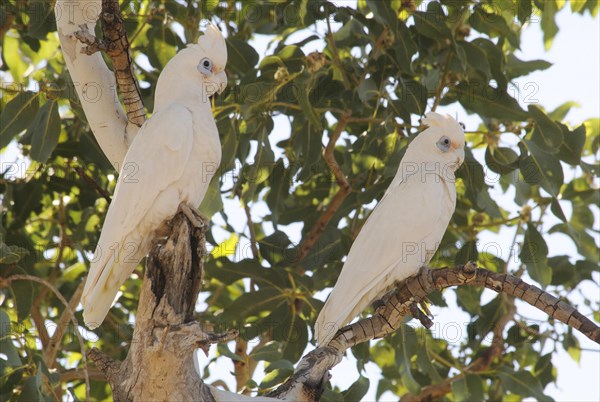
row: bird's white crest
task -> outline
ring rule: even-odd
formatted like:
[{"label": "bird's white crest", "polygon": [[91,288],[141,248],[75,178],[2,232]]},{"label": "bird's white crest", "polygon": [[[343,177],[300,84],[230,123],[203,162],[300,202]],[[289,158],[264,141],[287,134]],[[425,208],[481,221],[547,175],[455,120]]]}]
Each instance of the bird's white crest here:
[{"label": "bird's white crest", "polygon": [[211,54],[216,65],[222,68],[226,65],[227,59],[227,50],[225,38],[217,27],[209,21],[203,35],[199,37],[197,44],[189,44],[188,47],[197,48],[208,54]]},{"label": "bird's white crest", "polygon": [[[181,201],[195,208],[199,206],[220,163],[221,147],[217,128],[213,117],[209,96],[223,89],[228,81],[224,70],[227,59],[227,51],[224,39],[216,27],[209,25],[206,32],[196,44],[189,46],[178,53],[168,62],[159,77],[155,94],[155,109],[152,117],[143,124],[127,152],[112,201],[108,211],[82,295],[83,314],[86,325],[92,330],[102,323],[121,286],[149,250],[155,232],[163,222],[175,214]],[[209,68],[203,64],[207,59]]]},{"label": "bird's white crest", "polygon": [[319,345],[326,345],[340,328],[366,309],[370,303],[390,290],[396,281],[401,281],[418,272],[420,267],[427,264],[437,249],[455,208],[456,200],[454,173],[464,159],[464,133],[461,126],[451,117],[431,112],[422,121],[428,127],[414,138],[405,153],[395,177],[381,200],[368,218],[352,246],[336,284],[315,323],[315,337]]}]

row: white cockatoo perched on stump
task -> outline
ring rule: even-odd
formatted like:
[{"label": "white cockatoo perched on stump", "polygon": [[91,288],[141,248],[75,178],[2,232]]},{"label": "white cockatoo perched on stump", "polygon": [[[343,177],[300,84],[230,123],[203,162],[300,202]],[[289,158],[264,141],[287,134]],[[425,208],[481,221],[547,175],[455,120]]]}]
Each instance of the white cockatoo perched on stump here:
[{"label": "white cockatoo perched on stump", "polygon": [[320,346],[327,345],[339,329],[367,308],[369,304],[393,288],[394,284],[416,274],[420,268],[428,263],[436,251],[444,234],[455,209],[456,201],[455,172],[464,160],[465,135],[462,126],[450,116],[429,112],[421,122],[428,127],[409,144],[395,177],[381,200],[366,221],[350,250],[337,282],[319,315],[315,324],[315,338]]},{"label": "white cockatoo perched on stump", "polygon": [[176,214],[179,204],[184,202],[194,209],[199,206],[220,163],[221,147],[219,136],[213,116],[209,97],[218,92],[222,92],[227,84],[227,77],[224,71],[227,59],[227,50],[224,38],[215,25],[209,24],[204,34],[199,39],[197,44],[190,44],[171,59],[159,76],[155,93],[154,114],[142,126],[126,154],[113,199],[109,208],[82,295],[83,315],[86,325],[91,329],[98,327],[104,319],[121,285],[149,251],[156,231],[163,222]]}]

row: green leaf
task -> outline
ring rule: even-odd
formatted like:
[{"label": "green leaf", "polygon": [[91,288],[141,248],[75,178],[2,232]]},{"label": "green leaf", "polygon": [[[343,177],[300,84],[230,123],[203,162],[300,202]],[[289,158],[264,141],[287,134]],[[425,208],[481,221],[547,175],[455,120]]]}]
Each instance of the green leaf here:
[{"label": "green leaf", "polygon": [[513,47],[520,48],[520,39],[511,29],[506,22],[502,15],[488,12],[484,10],[481,6],[478,5],[473,8],[473,14],[469,17],[468,22],[473,28],[492,37],[503,36],[507,38]]},{"label": "green leaf", "polygon": [[543,9],[541,17],[541,26],[543,33],[545,50],[549,50],[551,48],[555,35],[557,34],[559,29],[557,25],[555,20],[555,16],[558,10],[556,0],[546,0],[541,3]]},{"label": "green leaf", "polygon": [[342,47],[363,46],[369,42],[368,37],[365,31],[364,25],[356,18],[352,18],[347,22],[338,30],[333,33],[333,38],[336,43],[336,47]]},{"label": "green leaf", "polygon": [[354,402],[355,401],[360,401],[366,394],[369,388],[370,382],[368,378],[360,376],[347,390],[342,393],[344,397],[344,401]]},{"label": "green leaf", "polygon": [[519,20],[521,24],[523,24],[529,20],[532,13],[532,0],[518,0],[518,6],[517,15]]},{"label": "green leaf", "polygon": [[467,402],[471,401],[484,400],[484,389],[483,382],[481,377],[476,375],[467,375],[462,378],[452,383],[452,394],[457,402],[461,402],[463,401]]},{"label": "green leaf", "polygon": [[259,290],[243,294],[227,307],[223,313],[219,318],[226,321],[231,321],[244,322],[246,318],[257,315],[264,311],[271,311],[273,307],[285,301],[285,296],[279,290],[272,288],[261,288]]},{"label": "green leaf", "polygon": [[505,57],[501,46],[496,44],[489,40],[484,38],[477,38],[470,42],[486,52],[489,63],[492,76],[496,81],[499,89],[506,91],[507,89],[507,79],[504,73],[505,69]]},{"label": "green leaf", "polygon": [[517,169],[519,165],[519,156],[513,149],[505,147],[495,147],[489,146],[486,148],[485,157],[486,165],[494,172],[501,174],[509,173]]},{"label": "green leaf", "polygon": [[280,383],[288,377],[294,372],[294,368],[292,363],[288,360],[283,359],[276,362],[270,363],[265,369],[266,374],[263,378],[259,386],[262,389],[267,389],[271,388]]},{"label": "green leaf", "polygon": [[311,125],[313,125],[317,131],[322,131],[323,127],[322,125],[321,118],[316,112],[310,99],[309,94],[310,96],[311,86],[313,81],[311,76],[306,73],[296,79],[295,82],[299,85],[296,87],[299,91],[298,96],[298,101],[301,108]]},{"label": "green leaf", "polygon": [[579,108],[582,106],[578,103],[573,101],[569,101],[564,103],[551,112],[548,113],[548,116],[552,119],[556,121],[563,121],[570,110],[572,108]]},{"label": "green leaf", "polygon": [[3,362],[9,366],[16,367],[23,365],[22,364],[17,348],[14,345],[11,338],[12,330],[12,324],[6,312],[2,309],[0,312],[0,350],[2,350],[2,353],[6,355],[6,360]]},{"label": "green leaf", "polygon": [[562,131],[563,137],[563,141],[558,152],[558,156],[561,160],[574,166],[578,166],[580,163],[586,139],[586,127],[584,123],[571,132],[568,127],[562,124],[558,123]]},{"label": "green leaf", "polygon": [[258,62],[259,56],[255,49],[245,41],[233,37],[229,37],[226,42],[227,43],[228,61],[227,66],[232,68],[236,72],[241,75],[244,75],[254,68]]},{"label": "green leaf", "polygon": [[260,284],[276,288],[283,289],[289,285],[286,275],[280,271],[270,268],[262,267],[259,262],[253,259],[245,259],[234,263],[228,259],[224,258],[214,261],[214,264],[207,264],[206,268],[208,277],[214,278],[222,282],[223,284],[228,285],[244,278],[248,278]]},{"label": "green leaf", "polygon": [[[440,383],[443,379],[433,363],[433,358],[430,352],[432,348],[432,344],[435,342],[429,336],[425,335],[421,335],[419,338],[419,346],[417,349],[417,359],[416,361],[419,368],[422,372],[426,373],[433,383]],[[435,350],[431,351],[435,353]]]},{"label": "green leaf", "polygon": [[28,6],[28,16],[30,17],[28,26],[27,35],[34,39],[45,40],[49,32],[56,32],[56,24],[53,4],[43,0],[30,0]]},{"label": "green leaf", "polygon": [[540,186],[546,191],[553,196],[557,197],[564,180],[564,174],[559,161],[552,155],[545,152],[533,142],[523,139],[523,141],[530,153],[530,155],[520,160],[519,168],[526,182],[530,184],[535,184]]},{"label": "green leaf", "polygon": [[[417,46],[411,36],[409,29],[403,21],[398,20],[397,24],[395,40],[393,48],[393,58],[401,72],[412,74],[413,70],[411,61],[413,56],[417,51]],[[379,1],[379,3],[387,3],[383,2]]]},{"label": "green leaf", "polygon": [[[473,81],[469,83],[463,82],[456,87],[450,90],[449,94],[444,99],[448,98],[451,101],[458,100],[463,107],[470,113],[476,113],[484,117],[515,121],[522,121],[526,120],[527,114],[519,105],[517,101],[509,95],[506,91],[499,88],[495,88],[479,81]],[[444,104],[450,103],[446,100]]]},{"label": "green leaf", "polygon": [[147,35],[153,38],[150,42],[147,54],[149,60],[153,67],[162,70],[170,60],[174,57],[177,52],[177,39],[175,33],[166,25],[161,25],[158,27],[153,27],[149,29]]},{"label": "green leaf", "polygon": [[39,374],[29,377],[23,382],[21,394],[19,395],[18,402],[37,402],[35,401],[43,402],[45,400],[41,390],[41,372],[37,372]]},{"label": "green leaf", "polygon": [[506,75],[509,80],[518,77],[525,76],[535,71],[545,70],[552,66],[552,63],[548,62],[544,60],[539,60],[523,61],[518,58],[511,53],[506,56]]},{"label": "green leaf", "polygon": [[371,100],[379,95],[378,87],[373,79],[366,79],[361,81],[358,88],[358,93],[359,97],[364,103],[368,103]]},{"label": "green leaf", "polygon": [[286,169],[283,159],[279,159],[277,162],[269,179],[269,191],[266,197],[267,204],[271,211],[272,219],[274,226],[277,227],[279,220],[279,215],[285,210],[285,201],[290,192],[291,178],[291,169]]},{"label": "green leaf", "polygon": [[61,125],[58,110],[58,101],[47,101],[39,110],[27,131],[26,136],[32,135],[31,148],[31,157],[38,162],[45,163],[48,159],[56,146],[59,138]]},{"label": "green leaf", "polygon": [[276,230],[274,233],[260,240],[259,241],[260,255],[272,265],[280,263],[288,264],[294,261],[294,250],[290,249],[291,242],[286,234],[282,231]]},{"label": "green leaf", "polygon": [[598,253],[598,247],[594,238],[585,231],[579,231],[575,232],[571,224],[567,223],[562,223],[555,225],[548,231],[550,234],[559,232],[570,236],[575,243],[577,247],[578,252],[588,260],[594,263],[598,263],[600,261],[600,257]]},{"label": "green leaf", "polygon": [[301,71],[304,67],[305,54],[297,45],[289,45],[282,48],[277,54],[264,57],[259,64],[259,69],[266,73],[268,72],[273,76],[275,72],[279,67],[286,67],[290,73],[290,74]]},{"label": "green leaf", "polygon": [[366,0],[366,4],[373,13],[373,15],[378,22],[383,25],[387,25],[392,28],[396,27],[398,19],[397,13],[392,7],[391,2],[374,0]]},{"label": "green leaf", "polygon": [[199,209],[203,215],[210,218],[216,213],[223,209],[223,204],[221,192],[220,187],[220,178],[216,174],[212,179],[210,184],[200,206],[199,205]]},{"label": "green leaf", "polygon": [[545,241],[533,224],[529,222],[526,231],[521,251],[519,255],[520,260],[526,265],[529,275],[540,284],[544,288],[549,285],[552,279],[552,270],[547,264],[547,260],[548,248]]},{"label": "green leaf", "polygon": [[[33,285],[30,281],[14,281],[11,286],[14,297],[16,302],[17,314],[17,318],[20,322],[28,317],[30,314],[33,301],[34,290]],[[18,268],[19,273],[26,274],[25,270]]]},{"label": "green leaf", "polygon": [[411,61],[413,56],[417,50],[416,44],[412,38],[410,31],[404,22],[398,18],[397,12],[393,9],[391,3],[387,1],[373,0],[367,0],[366,3],[373,13],[376,21],[385,26],[388,26],[394,35],[394,44],[392,48],[392,59],[401,71],[407,73],[412,73],[412,68]]},{"label": "green leaf", "polygon": [[261,347],[257,350],[252,350],[251,356],[254,360],[258,361],[262,360],[266,361],[271,362],[281,359],[283,355],[282,350],[282,346],[281,342],[274,341],[270,341]]},{"label": "green leaf", "polygon": [[523,371],[515,372],[510,367],[502,366],[497,372],[497,374],[505,388],[515,394],[526,397],[533,397],[538,401],[549,402],[553,401],[553,399],[545,395],[538,379],[531,374],[531,372],[522,370]]},{"label": "green leaf", "polygon": [[482,289],[468,286],[461,286],[456,289],[457,297],[457,301],[458,305],[471,315],[477,315],[481,313],[481,299]]},{"label": "green leaf", "polygon": [[21,260],[25,255],[29,254],[29,250],[13,245],[9,246],[4,243],[0,241],[0,264],[14,264]]},{"label": "green leaf", "polygon": [[556,153],[563,142],[563,137],[561,127],[553,121],[538,107],[533,105],[529,105],[528,109],[535,122],[535,126],[531,137],[531,141],[535,142],[540,148],[549,153]]},{"label": "green leaf", "polygon": [[400,76],[398,80],[399,84],[396,91],[398,99],[392,101],[394,106],[398,109],[399,113],[404,121],[410,121],[410,115],[413,114],[420,116],[424,114],[427,104],[427,88],[417,81],[405,79]]},{"label": "green leaf", "polygon": [[466,241],[456,255],[455,260],[455,264],[459,265],[467,263],[469,261],[477,261],[478,257],[477,242],[475,241]]},{"label": "green leaf", "polygon": [[239,356],[231,351],[228,347],[226,343],[219,343],[217,346],[217,350],[220,355],[227,357],[234,361],[243,362],[244,362],[244,359]]},{"label": "green leaf", "polygon": [[30,91],[25,91],[19,93],[4,107],[0,116],[0,150],[8,145],[13,138],[28,127],[38,112],[39,106],[38,94]]},{"label": "green leaf", "polygon": [[491,69],[487,53],[480,47],[470,42],[460,41],[456,44],[463,49],[466,55],[468,64],[472,68],[480,73],[485,80],[489,80],[491,76]]},{"label": "green leaf", "polygon": [[456,173],[456,177],[461,179],[465,182],[466,194],[476,210],[485,212],[492,217],[501,217],[498,205],[491,198],[489,194],[488,187],[485,182],[484,170],[480,163],[475,158],[471,150],[467,148],[465,151],[465,161]]},{"label": "green leaf", "polygon": [[284,313],[279,320],[277,320],[278,325],[273,328],[272,332],[274,340],[278,340],[284,342],[283,357],[291,361],[296,361],[300,359],[308,343],[308,325],[298,314],[294,314],[286,302],[281,307],[281,309]]},{"label": "green leaf", "polygon": [[229,238],[225,240],[215,247],[211,252],[211,256],[216,259],[223,257],[227,257],[235,254],[238,243],[239,238],[236,233],[232,233]]},{"label": "green leaf", "polygon": [[447,42],[452,36],[450,31],[446,24],[446,16],[441,6],[438,2],[427,2],[427,12],[422,12],[418,11],[413,14],[415,29],[422,35],[434,40],[445,46]]},{"label": "green leaf", "polygon": [[253,164],[248,169],[244,176],[245,181],[244,185],[243,198],[246,203],[253,201],[258,185],[267,180],[271,173],[274,163],[274,153],[267,136],[266,132],[266,128],[263,127],[258,142]]},{"label": "green leaf", "polygon": [[403,385],[414,395],[418,394],[421,388],[420,384],[414,379],[411,369],[411,359],[416,353],[417,347],[417,343],[415,331],[412,328],[402,325],[398,331],[397,334],[399,342],[397,347],[396,362]]}]

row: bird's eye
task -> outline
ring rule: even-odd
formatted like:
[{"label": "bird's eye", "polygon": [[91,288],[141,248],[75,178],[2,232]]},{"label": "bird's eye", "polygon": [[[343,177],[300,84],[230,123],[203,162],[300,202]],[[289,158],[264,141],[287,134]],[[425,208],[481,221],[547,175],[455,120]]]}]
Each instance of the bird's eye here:
[{"label": "bird's eye", "polygon": [[203,58],[198,65],[198,71],[204,75],[211,75],[212,73],[212,61],[207,58]]},{"label": "bird's eye", "polygon": [[451,140],[446,136],[444,136],[440,138],[436,145],[437,145],[438,149],[439,149],[443,152],[448,152],[450,148],[451,142]]}]

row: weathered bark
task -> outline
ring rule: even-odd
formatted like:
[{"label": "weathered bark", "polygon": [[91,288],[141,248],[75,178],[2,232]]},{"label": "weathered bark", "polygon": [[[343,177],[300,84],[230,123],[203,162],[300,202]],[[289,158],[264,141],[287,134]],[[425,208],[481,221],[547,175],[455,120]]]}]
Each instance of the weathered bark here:
[{"label": "weathered bark", "polygon": [[188,218],[189,213],[180,212],[166,225],[170,236],[157,239],[147,260],[145,277],[140,298],[133,338],[127,357],[123,362],[116,362],[96,349],[89,351],[89,357],[105,375],[112,388],[114,397],[116,401],[167,400],[214,400],[210,390],[202,381],[194,369],[194,352],[198,347],[207,350],[210,344],[235,338],[237,331],[217,335],[205,330],[201,324],[193,320],[194,307],[201,286],[203,270],[203,260],[206,254],[205,245],[205,220],[197,215],[193,221]]}]

